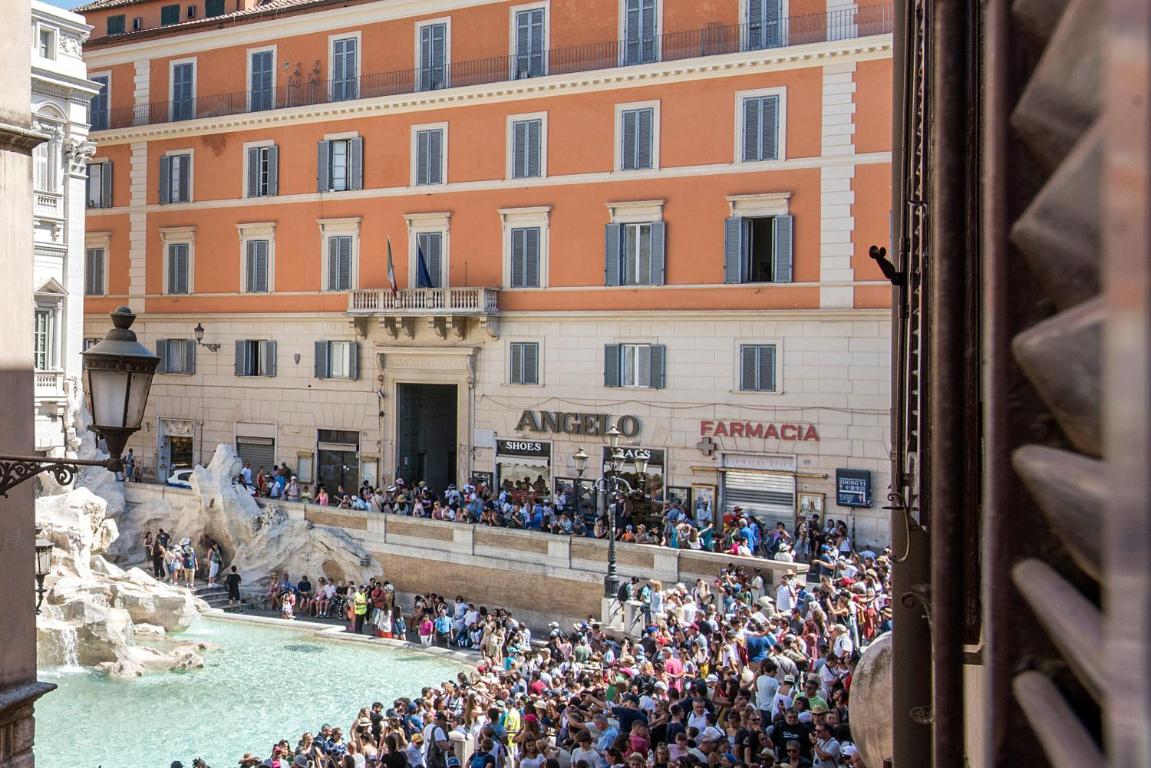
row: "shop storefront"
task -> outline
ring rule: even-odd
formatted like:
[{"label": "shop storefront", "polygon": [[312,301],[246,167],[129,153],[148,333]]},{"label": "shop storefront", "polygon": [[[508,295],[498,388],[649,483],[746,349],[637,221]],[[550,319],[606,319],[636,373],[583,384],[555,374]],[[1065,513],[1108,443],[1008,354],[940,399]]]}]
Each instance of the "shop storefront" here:
[{"label": "shop storefront", "polygon": [[359,432],[345,430],[318,429],[317,434],[317,471],[316,482],[324,486],[329,494],[337,492],[340,487],[353,494],[359,486]]},{"label": "shop storefront", "polygon": [[725,517],[731,515],[736,506],[742,507],[743,514],[755,516],[764,526],[773,527],[779,522],[783,522],[789,530],[794,529],[796,510],[796,456],[787,455],[724,453],[722,458],[721,477],[721,499]]},{"label": "shop storefront", "polygon": [[275,455],[275,444],[276,426],[272,424],[256,424],[236,423],[236,450],[241,460],[249,464],[254,474],[261,466],[269,471],[276,466]]},{"label": "shop storefront", "polygon": [[547,441],[527,440],[496,440],[495,471],[495,481],[497,488],[509,491],[514,499],[526,501],[536,497],[541,498],[550,496],[552,487],[551,472],[552,444]]}]

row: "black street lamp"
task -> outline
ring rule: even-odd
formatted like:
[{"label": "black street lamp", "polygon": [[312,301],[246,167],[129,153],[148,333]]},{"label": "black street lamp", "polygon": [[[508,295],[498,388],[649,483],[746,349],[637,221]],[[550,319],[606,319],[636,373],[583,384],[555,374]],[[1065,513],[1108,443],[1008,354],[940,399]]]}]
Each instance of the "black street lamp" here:
[{"label": "black street lamp", "polygon": [[219,343],[203,343],[203,340],[205,329],[199,321],[193,330],[194,334],[194,338],[198,346],[206,347],[210,352],[218,352],[221,346]]},{"label": "black street lamp", "polygon": [[38,524],[36,528],[35,553],[35,571],[37,600],[36,605],[36,613],[39,614],[42,603],[47,590],[44,585],[47,576],[51,570],[51,562],[53,543],[49,540],[41,537],[41,528]]},{"label": "black street lamp", "polygon": [[114,472],[121,469],[120,456],[130,436],[140,428],[153,376],[160,358],[138,342],[135,333],[129,329],[136,317],[128,307],[119,307],[111,315],[114,326],[102,341],[82,353],[86,394],[93,421],[90,428],[106,441],[109,455],[107,460],[90,460],[11,455],[0,455],[0,496],[6,496],[9,489],[40,473],[50,472],[59,484],[66,485],[72,482],[80,466],[100,466]]}]

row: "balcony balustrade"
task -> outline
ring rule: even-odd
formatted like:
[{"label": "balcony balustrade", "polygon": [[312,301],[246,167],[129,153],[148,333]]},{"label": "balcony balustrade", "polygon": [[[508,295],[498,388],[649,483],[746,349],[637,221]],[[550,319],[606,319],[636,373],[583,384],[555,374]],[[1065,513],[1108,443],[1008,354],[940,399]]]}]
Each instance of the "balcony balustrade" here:
[{"label": "balcony balustrade", "polygon": [[449,331],[458,338],[465,338],[468,318],[477,318],[481,327],[494,337],[498,335],[497,317],[499,313],[498,289],[460,287],[456,288],[438,288],[406,289],[393,292],[389,289],[364,289],[349,292],[347,313],[354,318],[378,318],[381,325],[395,338],[402,334],[414,339],[416,319],[426,319],[439,338],[446,338]]}]

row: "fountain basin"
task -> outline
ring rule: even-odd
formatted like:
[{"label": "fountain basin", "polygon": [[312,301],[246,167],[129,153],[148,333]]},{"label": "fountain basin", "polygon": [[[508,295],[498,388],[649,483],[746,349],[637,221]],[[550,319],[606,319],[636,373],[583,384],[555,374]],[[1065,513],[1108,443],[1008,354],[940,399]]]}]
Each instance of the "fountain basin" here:
[{"label": "fountain basin", "polygon": [[36,705],[36,760],[38,768],[70,768],[79,765],[108,768],[139,768],[201,757],[212,767],[233,766],[246,750],[267,757],[273,743],[285,737],[294,745],[304,731],[315,733],[324,722],[347,729],[360,708],[378,700],[389,706],[397,696],[418,696],[423,686],[434,685],[470,668],[461,660],[377,642],[334,639],[330,632],[317,633],[314,629],[271,626],[205,616],[180,635],[180,642],[206,643],[214,647],[203,654],[203,669],[161,672],[126,681],[81,668],[43,667],[39,677],[60,687]]}]

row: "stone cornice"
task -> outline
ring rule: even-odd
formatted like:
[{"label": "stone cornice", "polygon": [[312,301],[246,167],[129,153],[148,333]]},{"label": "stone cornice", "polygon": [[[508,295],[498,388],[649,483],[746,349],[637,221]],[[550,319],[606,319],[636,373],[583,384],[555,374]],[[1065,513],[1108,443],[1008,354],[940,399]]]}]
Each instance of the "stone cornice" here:
[{"label": "stone cornice", "polygon": [[29,152],[41,143],[49,139],[48,135],[34,130],[30,128],[0,121],[0,148],[12,148]]},{"label": "stone cornice", "polygon": [[17,710],[31,705],[43,695],[56,689],[57,685],[40,681],[34,681],[0,690],[0,714],[13,710]]},{"label": "stone cornice", "polygon": [[891,58],[893,35],[885,34],[867,37],[632,66],[472,86],[248,113],[95,132],[91,137],[101,145],[255,129],[268,127],[371,117],[389,113],[422,111],[502,101],[529,99],[589,91],[598,91],[820,66],[833,62]]}]

